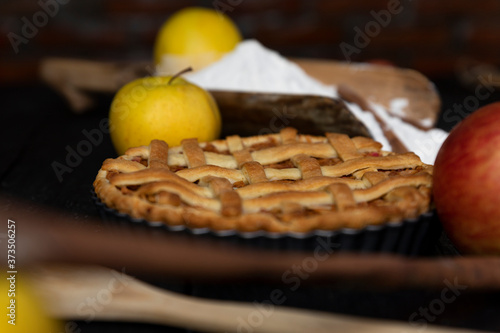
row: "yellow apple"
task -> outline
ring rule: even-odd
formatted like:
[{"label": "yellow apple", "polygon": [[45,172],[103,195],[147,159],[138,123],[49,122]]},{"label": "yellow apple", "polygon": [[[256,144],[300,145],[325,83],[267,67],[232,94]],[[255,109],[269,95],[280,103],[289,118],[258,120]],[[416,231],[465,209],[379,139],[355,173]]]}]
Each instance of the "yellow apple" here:
[{"label": "yellow apple", "polygon": [[[0,287],[2,291],[1,301],[1,305],[4,312],[0,322],[0,332],[25,333],[37,332],[44,333],[56,333],[65,331],[65,327],[62,322],[50,317],[47,313],[46,309],[29,282],[22,274],[14,274],[6,273],[1,275],[0,283]],[[76,328],[76,323],[72,322],[67,325]]]},{"label": "yellow apple", "polygon": [[159,74],[168,75],[179,71],[189,66],[193,67],[194,70],[198,70],[218,60],[226,53],[232,51],[237,44],[242,40],[241,35],[237,27],[227,16],[222,13],[212,9],[196,7],[188,7],[175,13],[162,25],[156,38],[154,50],[154,60]]},{"label": "yellow apple", "polygon": [[162,139],[170,146],[179,145],[182,139],[196,137],[200,142],[214,140],[219,136],[221,128],[221,119],[218,107],[209,92],[180,77],[174,76],[161,77],[157,76],[139,78],[127,84],[118,91],[112,102],[109,117],[110,133],[113,144],[118,154],[123,155],[127,148],[150,144],[151,139]]}]

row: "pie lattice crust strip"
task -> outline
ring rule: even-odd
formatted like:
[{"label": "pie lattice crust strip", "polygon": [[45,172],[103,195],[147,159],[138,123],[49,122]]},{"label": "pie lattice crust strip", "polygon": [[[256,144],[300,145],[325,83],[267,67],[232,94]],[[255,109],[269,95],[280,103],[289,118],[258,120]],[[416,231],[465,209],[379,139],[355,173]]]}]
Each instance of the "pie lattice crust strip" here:
[{"label": "pie lattice crust strip", "polygon": [[342,228],[357,228],[415,218],[431,209],[432,166],[422,163],[419,157],[413,153],[398,154],[381,150],[381,144],[364,136],[351,138],[344,134],[326,133],[324,137],[298,134],[294,128],[284,128],[279,133],[242,138],[235,135],[222,140],[200,143],[195,139],[184,139],[180,146],[170,147],[163,141],[154,140],[147,146],[131,148],[118,158],[105,160],[94,182],[95,191],[99,199],[107,206],[134,217],[174,225],[185,225],[192,228],[209,228],[216,230],[287,232],[309,232],[315,230],[334,230]]}]

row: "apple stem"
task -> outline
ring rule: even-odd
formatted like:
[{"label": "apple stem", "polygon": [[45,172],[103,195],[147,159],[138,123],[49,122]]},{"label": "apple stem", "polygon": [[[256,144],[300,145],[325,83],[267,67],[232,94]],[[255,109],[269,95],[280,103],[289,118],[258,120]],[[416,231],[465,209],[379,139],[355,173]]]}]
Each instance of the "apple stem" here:
[{"label": "apple stem", "polygon": [[171,78],[168,82],[168,84],[169,86],[172,82],[174,80],[180,76],[188,72],[192,71],[192,67],[187,67],[189,68],[186,68],[182,70],[173,76]]}]

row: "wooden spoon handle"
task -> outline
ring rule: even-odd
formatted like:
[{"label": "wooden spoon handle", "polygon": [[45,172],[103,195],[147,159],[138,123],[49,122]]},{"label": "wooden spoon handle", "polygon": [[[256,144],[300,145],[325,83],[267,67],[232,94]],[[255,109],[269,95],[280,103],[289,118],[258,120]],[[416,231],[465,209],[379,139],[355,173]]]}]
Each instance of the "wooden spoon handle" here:
[{"label": "wooden spoon handle", "polygon": [[[258,305],[224,301],[204,300],[177,294],[150,286],[127,275],[110,269],[96,266],[75,266],[48,265],[35,267],[30,276],[36,291],[53,316],[67,319],[124,321],[154,323],[188,328],[206,332],[237,331],[264,332],[359,332],[386,333],[415,332],[418,330],[408,324],[391,321],[361,318],[323,312],[280,307],[271,302]],[[471,332],[463,330],[433,327],[428,327],[425,332]]]},{"label": "wooden spoon handle", "polygon": [[468,285],[468,291],[500,291],[500,257],[457,256],[453,257],[424,257],[410,258],[392,254],[335,252],[335,243],[318,242],[315,251],[302,252],[292,251],[270,251],[255,249],[249,250],[240,244],[231,244],[220,239],[206,239],[179,234],[169,233],[149,228],[134,228],[130,226],[104,226],[98,221],[89,219],[84,227],[76,227],[70,216],[49,209],[11,200],[4,210],[0,209],[0,220],[10,218],[22,222],[24,226],[17,231],[17,238],[29,246],[20,247],[16,255],[17,259],[28,266],[46,262],[88,264],[100,265],[117,269],[125,267],[132,272],[151,275],[160,274],[182,279],[186,278],[198,281],[254,281],[281,282],[283,273],[296,265],[316,257],[318,266],[305,283],[336,285],[343,284],[358,288],[373,290],[425,289],[440,290],[445,287],[443,281],[459,280],[461,285]]}]

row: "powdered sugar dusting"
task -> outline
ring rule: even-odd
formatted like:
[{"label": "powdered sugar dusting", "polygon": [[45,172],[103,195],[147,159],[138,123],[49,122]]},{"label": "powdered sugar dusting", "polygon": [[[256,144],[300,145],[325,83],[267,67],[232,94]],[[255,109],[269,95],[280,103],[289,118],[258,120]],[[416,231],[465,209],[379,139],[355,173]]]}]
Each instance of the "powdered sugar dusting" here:
[{"label": "powdered sugar dusting", "polygon": [[405,115],[404,109],[408,107],[409,106],[409,102],[407,98],[403,98],[399,97],[397,98],[393,98],[390,102],[390,103],[389,107],[392,114],[399,117],[404,117]]},{"label": "powdered sugar dusting", "polygon": [[426,128],[430,128],[432,126],[434,122],[433,120],[429,118],[425,118],[425,119],[420,120],[420,125]]}]

